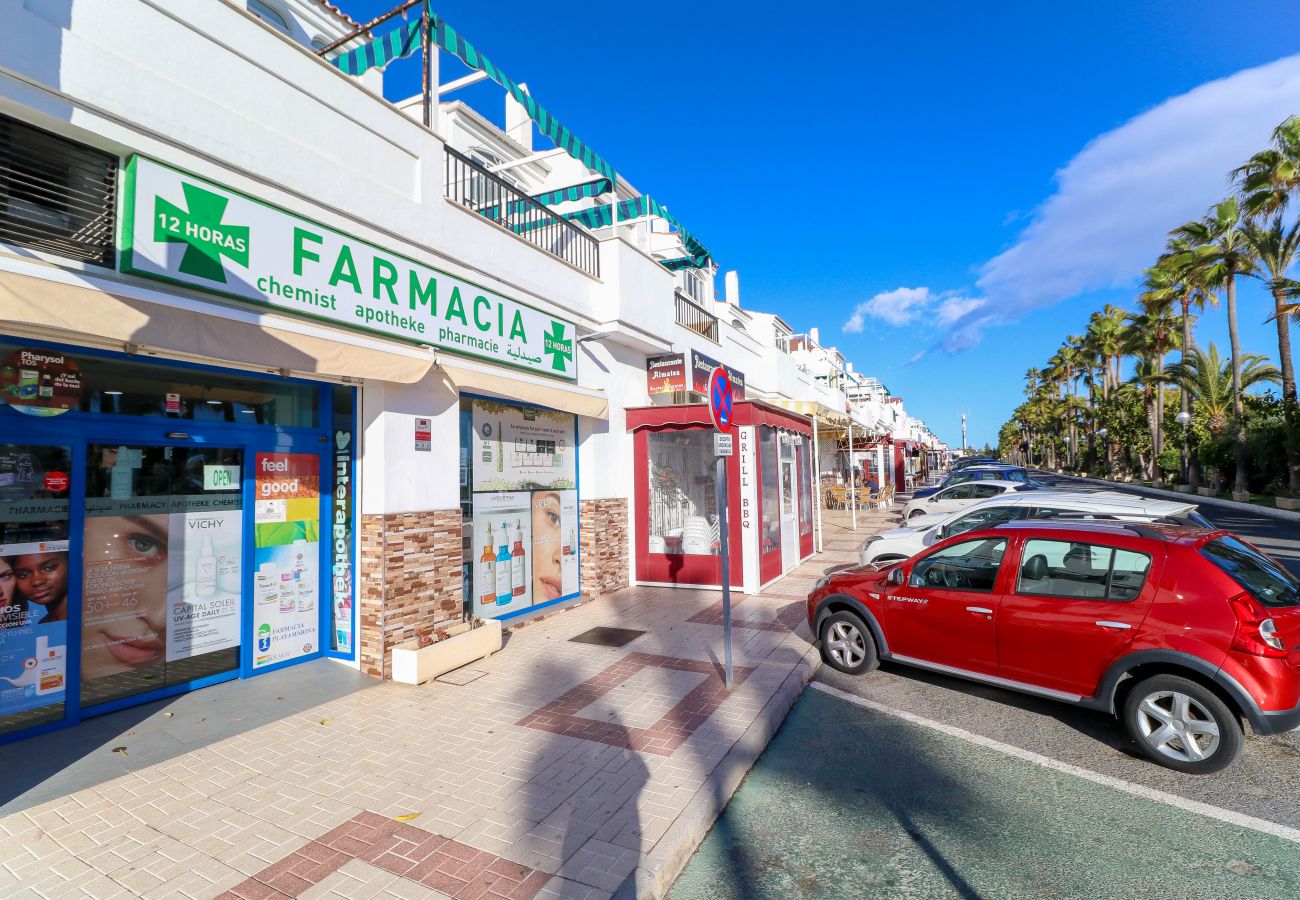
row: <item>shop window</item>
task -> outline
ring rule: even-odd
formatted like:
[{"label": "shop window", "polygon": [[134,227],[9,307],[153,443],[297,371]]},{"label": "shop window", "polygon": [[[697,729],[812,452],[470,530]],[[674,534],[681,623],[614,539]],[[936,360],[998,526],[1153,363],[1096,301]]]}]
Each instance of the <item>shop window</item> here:
[{"label": "shop window", "polygon": [[649,552],[695,555],[715,555],[718,551],[720,535],[716,503],[716,482],[712,432],[699,429],[690,431],[651,433],[647,436],[650,487]]},{"label": "shop window", "polygon": [[115,263],[115,221],[117,157],[0,115],[0,243],[23,247],[70,259],[110,267]]},{"label": "shop window", "polygon": [[[294,382],[242,377],[235,374],[220,374],[132,360],[121,360],[87,354],[62,354],[79,373],[81,389],[74,408],[84,413],[153,417],[186,421],[293,427],[317,427],[319,399],[317,386]],[[20,354],[29,345],[0,340],[0,383],[9,384],[11,373],[20,373],[25,370]]]},{"label": "shop window", "polygon": [[813,523],[811,441],[806,437],[796,438],[799,442],[795,445],[798,462],[799,478],[799,530],[801,535],[806,535],[812,533]]},{"label": "shop window", "polygon": [[65,716],[67,640],[67,591],[71,447],[0,443],[0,734],[62,720]]},{"label": "shop window", "polygon": [[461,481],[464,614],[487,618],[513,615],[529,608],[579,595],[579,526],[577,488],[576,417],[569,413],[485,398],[461,400]]},{"label": "shop window", "polygon": [[777,430],[773,427],[764,425],[759,427],[759,437],[758,448],[760,471],[761,501],[761,553],[779,552],[781,547],[780,530],[780,490]]}]

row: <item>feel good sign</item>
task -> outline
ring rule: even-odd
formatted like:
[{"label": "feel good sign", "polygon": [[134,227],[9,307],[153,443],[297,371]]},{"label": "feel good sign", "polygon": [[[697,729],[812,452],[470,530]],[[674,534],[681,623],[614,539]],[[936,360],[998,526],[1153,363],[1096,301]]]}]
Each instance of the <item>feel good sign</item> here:
[{"label": "feel good sign", "polygon": [[256,199],[136,155],[126,169],[121,265],[123,271],[204,290],[348,327],[575,381],[574,324],[479,286]]}]

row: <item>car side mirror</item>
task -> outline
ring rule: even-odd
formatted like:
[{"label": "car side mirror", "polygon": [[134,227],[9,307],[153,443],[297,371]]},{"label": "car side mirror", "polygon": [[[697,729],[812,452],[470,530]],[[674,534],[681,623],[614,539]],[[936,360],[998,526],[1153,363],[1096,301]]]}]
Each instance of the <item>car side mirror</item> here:
[{"label": "car side mirror", "polygon": [[933,503],[937,501],[938,500],[938,496],[936,495],[932,495],[928,500],[928,502]]},{"label": "car side mirror", "polygon": [[887,580],[890,585],[900,586],[905,583],[905,576],[902,567],[898,566],[891,570],[887,576]]}]

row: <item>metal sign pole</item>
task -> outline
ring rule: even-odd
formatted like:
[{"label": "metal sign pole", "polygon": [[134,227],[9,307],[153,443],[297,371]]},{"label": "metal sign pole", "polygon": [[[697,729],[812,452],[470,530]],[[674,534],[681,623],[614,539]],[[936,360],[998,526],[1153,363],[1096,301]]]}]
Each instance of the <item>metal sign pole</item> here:
[{"label": "metal sign pole", "polygon": [[716,491],[719,522],[724,640],[725,687],[729,690],[733,688],[733,662],[729,556],[728,511],[728,490],[726,464],[726,456],[717,456],[715,463]]}]

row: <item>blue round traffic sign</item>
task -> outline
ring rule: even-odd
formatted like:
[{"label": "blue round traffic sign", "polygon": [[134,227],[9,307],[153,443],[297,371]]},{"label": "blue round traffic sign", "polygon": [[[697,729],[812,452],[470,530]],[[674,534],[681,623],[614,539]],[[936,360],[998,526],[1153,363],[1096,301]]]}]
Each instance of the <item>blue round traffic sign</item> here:
[{"label": "blue round traffic sign", "polygon": [[710,414],[715,427],[719,432],[728,433],[733,432],[733,396],[731,382],[723,368],[720,366],[711,373],[708,386],[708,397]]}]

